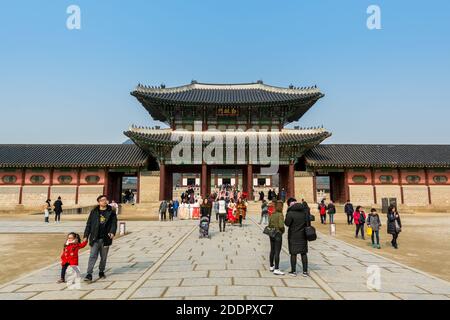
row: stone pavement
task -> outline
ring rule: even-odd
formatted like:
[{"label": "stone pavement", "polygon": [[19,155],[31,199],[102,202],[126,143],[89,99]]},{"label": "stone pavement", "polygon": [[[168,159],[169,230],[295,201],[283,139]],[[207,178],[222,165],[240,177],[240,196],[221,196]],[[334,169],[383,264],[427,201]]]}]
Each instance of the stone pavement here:
[{"label": "stone pavement", "polygon": [[[15,280],[0,287],[0,299],[226,299],[369,299],[450,299],[450,283],[347,244],[321,233],[317,241],[310,243],[309,259],[311,274],[310,278],[283,276],[276,276],[268,271],[269,240],[262,232],[262,227],[255,222],[257,216],[249,216],[243,228],[228,225],[225,233],[219,233],[216,221],[211,224],[211,239],[198,239],[197,221],[151,222],[128,221],[127,226],[128,235],[115,240],[109,254],[106,280],[97,280],[94,273],[94,282],[90,284],[81,283],[79,288],[74,290],[56,282],[60,269],[57,263]],[[39,222],[2,221],[0,233],[32,232],[57,232],[82,231],[85,223],[72,221],[54,225],[45,225]],[[369,289],[367,285],[369,265],[377,267],[381,276],[379,290]],[[287,253],[287,240],[285,235],[280,268],[289,272],[289,257]],[[84,273],[86,269],[88,253],[80,255],[80,269]]]}]

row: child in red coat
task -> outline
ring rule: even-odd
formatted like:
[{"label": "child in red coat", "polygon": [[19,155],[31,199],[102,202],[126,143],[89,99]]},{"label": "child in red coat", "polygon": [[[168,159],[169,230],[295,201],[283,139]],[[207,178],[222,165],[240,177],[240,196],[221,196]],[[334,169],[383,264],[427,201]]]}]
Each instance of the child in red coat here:
[{"label": "child in red coat", "polygon": [[79,234],[72,232],[67,235],[66,243],[65,244],[61,256],[61,263],[62,267],[60,280],[58,280],[58,284],[59,283],[65,282],[65,275],[68,267],[70,266],[74,269],[77,274],[80,274],[78,267],[78,260],[79,250],[87,245],[87,240],[82,242]]}]

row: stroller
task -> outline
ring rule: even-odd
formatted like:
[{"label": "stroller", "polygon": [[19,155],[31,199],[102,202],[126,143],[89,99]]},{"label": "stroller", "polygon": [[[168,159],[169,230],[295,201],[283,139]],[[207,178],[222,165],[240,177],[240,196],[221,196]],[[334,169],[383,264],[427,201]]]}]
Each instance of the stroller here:
[{"label": "stroller", "polygon": [[200,218],[199,229],[199,238],[207,238],[211,239],[211,237],[209,234],[209,228],[210,220],[208,216],[203,216]]}]

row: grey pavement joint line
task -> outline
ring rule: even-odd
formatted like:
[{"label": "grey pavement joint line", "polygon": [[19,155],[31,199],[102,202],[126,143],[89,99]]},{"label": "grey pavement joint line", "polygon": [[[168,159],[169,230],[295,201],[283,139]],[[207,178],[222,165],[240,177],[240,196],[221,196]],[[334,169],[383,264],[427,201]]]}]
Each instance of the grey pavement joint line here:
[{"label": "grey pavement joint line", "polygon": [[[311,279],[315,282],[316,282],[318,286],[328,294],[332,299],[337,300],[344,300],[344,298],[335,291],[324,281],[313,271],[309,271]],[[249,218],[259,229],[263,230],[263,227],[255,222],[253,218]],[[283,245],[282,249],[285,253],[289,255],[289,250]]]},{"label": "grey pavement joint line", "polygon": [[119,296],[117,300],[125,300],[131,297],[134,292],[156,271],[170,256],[188,237],[193,231],[197,229],[196,224],[191,230],[186,233],[183,237],[176,242],[174,246],[168,251],[152,266],[139,278],[126,290]]}]

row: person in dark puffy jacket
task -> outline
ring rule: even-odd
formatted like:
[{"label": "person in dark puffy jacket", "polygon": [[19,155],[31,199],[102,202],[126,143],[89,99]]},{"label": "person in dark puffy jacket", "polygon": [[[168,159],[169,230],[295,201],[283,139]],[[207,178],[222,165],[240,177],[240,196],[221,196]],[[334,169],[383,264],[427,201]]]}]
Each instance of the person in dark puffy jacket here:
[{"label": "person in dark puffy jacket", "polygon": [[353,225],[353,215],[354,211],[353,204],[349,201],[351,200],[347,200],[347,201],[344,207],[344,212],[346,213],[347,217],[347,221],[348,225]]},{"label": "person in dark puffy jacket", "polygon": [[398,245],[397,241],[399,234],[400,233],[402,229],[402,225],[401,221],[400,216],[395,206],[391,205],[388,209],[387,218],[387,233],[392,235],[392,239],[391,243],[394,248],[398,250]]},{"label": "person in dark puffy jacket", "polygon": [[291,271],[289,275],[296,277],[297,254],[300,254],[302,259],[303,275],[304,277],[308,276],[308,257],[307,259],[308,245],[305,229],[310,218],[309,212],[309,208],[302,203],[297,203],[295,198],[290,198],[287,203],[288,207],[285,222],[285,224],[288,228],[288,244],[291,263]]}]

